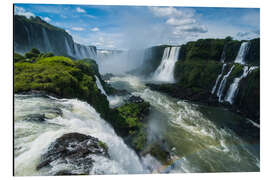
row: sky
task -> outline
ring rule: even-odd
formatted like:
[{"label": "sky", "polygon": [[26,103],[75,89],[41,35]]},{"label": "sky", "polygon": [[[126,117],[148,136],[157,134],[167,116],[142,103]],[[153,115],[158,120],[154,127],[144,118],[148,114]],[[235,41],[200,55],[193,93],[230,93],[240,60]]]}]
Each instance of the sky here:
[{"label": "sky", "polygon": [[138,49],[161,44],[166,44],[179,45],[191,41],[203,38],[223,38],[229,36],[239,40],[256,38],[260,36],[260,9],[256,8],[229,8],[195,7],[174,7],[158,6],[154,7],[148,6],[109,6],[77,5],[23,4],[16,4],[14,8],[14,13],[28,17],[34,16],[38,16],[49,23],[58,27],[65,29],[73,38],[75,42],[86,45],[94,45],[101,49]]}]

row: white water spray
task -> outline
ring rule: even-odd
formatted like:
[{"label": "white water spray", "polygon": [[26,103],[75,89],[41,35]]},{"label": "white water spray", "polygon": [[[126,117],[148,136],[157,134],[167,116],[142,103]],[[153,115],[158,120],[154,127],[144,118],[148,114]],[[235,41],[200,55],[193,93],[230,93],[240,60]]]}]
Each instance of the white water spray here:
[{"label": "white water spray", "polygon": [[[139,158],[133,150],[128,147],[120,137],[116,135],[113,128],[105,121],[100,116],[93,107],[86,103],[75,99],[62,99],[38,97],[26,95],[15,95],[15,148],[15,176],[34,175],[51,175],[66,168],[70,165],[68,163],[65,167],[61,162],[52,164],[52,170],[46,169],[37,172],[36,167],[39,163],[41,154],[46,151],[50,144],[63,135],[67,133],[76,132],[95,137],[107,144],[110,158],[97,157],[96,162],[93,163],[93,168],[90,174],[108,174],[143,173],[149,173],[141,162]],[[44,113],[46,117],[50,116],[55,113],[55,109],[61,109],[63,114],[60,116],[56,114],[54,118],[48,119],[44,122],[40,122],[26,121],[24,118],[31,114]]]},{"label": "white water spray", "polygon": [[225,75],[224,76],[221,82],[217,92],[217,97],[219,98],[219,102],[222,102],[222,97],[223,93],[227,80],[227,79],[235,66],[233,65],[227,74]]},{"label": "white water spray", "polygon": [[236,96],[238,92],[239,88],[239,84],[242,79],[246,77],[247,77],[248,74],[253,70],[257,68],[258,67],[252,67],[248,68],[248,66],[244,66],[243,70],[243,74],[239,77],[235,78],[233,82],[230,86],[228,92],[227,90],[227,94],[225,98],[225,101],[230,102],[228,103],[232,104],[234,103],[234,99]]},{"label": "white water spray", "polygon": [[169,82],[173,82],[174,80],[174,76],[173,71],[174,73],[174,67],[179,55],[180,47],[168,47],[166,48],[165,48],[161,63],[157,69],[154,73],[154,77],[153,79],[155,80]]},{"label": "white water spray", "polygon": [[223,64],[221,73],[219,74],[216,80],[214,87],[213,87],[211,92],[213,95],[215,91],[218,83],[220,79],[221,78],[225,68],[227,64]]}]

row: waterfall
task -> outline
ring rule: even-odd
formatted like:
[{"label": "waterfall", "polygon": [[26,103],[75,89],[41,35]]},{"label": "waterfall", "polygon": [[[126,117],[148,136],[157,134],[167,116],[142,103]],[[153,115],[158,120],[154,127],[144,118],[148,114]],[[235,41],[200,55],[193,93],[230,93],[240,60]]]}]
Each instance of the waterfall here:
[{"label": "waterfall", "polygon": [[244,66],[243,69],[243,74],[239,77],[235,78],[233,82],[230,86],[228,92],[227,90],[227,94],[225,98],[225,101],[230,102],[228,103],[232,104],[234,103],[234,99],[236,96],[238,92],[239,88],[239,86],[238,88],[240,82],[243,78],[247,77],[248,74],[253,70],[257,68],[256,66],[248,68],[248,66]]},{"label": "waterfall", "polygon": [[245,57],[248,50],[249,44],[248,42],[243,42],[241,45],[240,49],[239,50],[236,58],[234,62],[236,63],[245,64]]},{"label": "waterfall", "polygon": [[223,64],[221,72],[218,76],[215,83],[214,87],[213,87],[211,92],[213,95],[215,91],[218,83],[222,75],[227,64]]},{"label": "waterfall", "polygon": [[219,98],[219,102],[222,102],[222,97],[223,93],[227,80],[227,79],[232,71],[234,67],[234,64],[226,75],[225,74],[221,82],[217,92],[217,97]]},{"label": "waterfall", "polygon": [[80,53],[79,48],[79,44],[75,43],[74,42],[75,56],[75,57],[81,59],[82,55]]},{"label": "waterfall", "polygon": [[27,27],[25,26],[23,26],[27,33],[28,46],[31,47],[31,42],[32,44],[31,37],[30,33]]},{"label": "waterfall", "polygon": [[79,59],[88,58],[96,59],[96,54],[93,47],[85,46],[80,44],[74,43],[74,46],[75,52],[74,56]]},{"label": "waterfall", "polygon": [[65,44],[68,56],[69,55],[70,56],[74,55],[73,54],[67,40],[65,36],[64,41],[65,39]]},{"label": "waterfall", "polygon": [[102,93],[107,96],[107,95],[98,77],[95,75],[96,81],[97,86]]},{"label": "waterfall", "polygon": [[42,27],[43,39],[44,37],[45,48],[47,52],[52,52],[52,48],[48,37],[47,31],[43,28]]},{"label": "waterfall", "polygon": [[160,81],[173,82],[174,80],[174,75],[173,75],[175,63],[177,61],[179,53],[180,47],[166,47],[164,51],[161,63],[157,69],[154,73],[154,79]]},{"label": "waterfall", "polygon": [[88,52],[90,55],[90,57],[96,59],[97,57],[97,55],[93,47],[89,47],[88,45],[87,50],[88,48]]},{"label": "waterfall", "polygon": [[226,56],[225,49],[226,51],[225,46],[225,44],[224,46],[221,57],[220,62],[224,63],[225,61],[225,54]]}]

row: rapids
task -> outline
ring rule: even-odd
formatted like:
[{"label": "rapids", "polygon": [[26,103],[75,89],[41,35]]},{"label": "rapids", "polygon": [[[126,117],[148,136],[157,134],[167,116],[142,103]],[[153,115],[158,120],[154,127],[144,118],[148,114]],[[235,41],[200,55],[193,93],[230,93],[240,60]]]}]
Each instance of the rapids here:
[{"label": "rapids", "polygon": [[[122,174],[145,173],[170,173],[193,172],[224,172],[247,171],[260,171],[259,142],[255,142],[251,143],[235,134],[232,130],[226,127],[222,122],[227,122],[231,123],[244,121],[245,119],[222,108],[210,107],[191,103],[186,101],[174,99],[163,94],[149,89],[145,86],[145,82],[136,76],[127,75],[123,76],[115,76],[108,81],[112,86],[121,89],[125,89],[134,95],[140,96],[151,104],[151,110],[148,119],[148,140],[150,143],[158,139],[164,139],[169,146],[171,155],[173,162],[169,165],[165,166],[149,155],[142,157],[139,156],[125,144],[122,138],[116,135],[113,128],[104,120],[99,115],[89,104],[75,99],[59,99],[48,96],[15,94],[15,129],[14,139],[15,145],[14,149],[15,153],[15,175],[21,176],[28,175],[50,175],[60,169],[71,168],[55,163],[50,171],[45,169],[37,171],[36,166],[39,162],[41,155],[55,139],[66,133],[75,132],[93,136],[106,143],[109,149],[110,159],[97,156],[92,169],[88,174]],[[44,114],[44,121],[30,120],[33,114]],[[111,104],[117,105],[113,99],[107,96]],[[247,120],[255,129],[260,127],[248,120]],[[117,102],[123,100],[123,97],[115,96]],[[102,85],[97,81],[100,87]]]}]

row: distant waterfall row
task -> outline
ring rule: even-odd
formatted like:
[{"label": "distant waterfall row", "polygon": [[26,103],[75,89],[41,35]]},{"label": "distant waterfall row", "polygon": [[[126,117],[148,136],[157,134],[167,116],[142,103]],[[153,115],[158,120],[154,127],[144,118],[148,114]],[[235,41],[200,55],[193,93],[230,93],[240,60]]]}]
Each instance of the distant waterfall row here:
[{"label": "distant waterfall row", "polygon": [[154,80],[166,82],[174,82],[174,67],[179,55],[180,47],[168,47],[164,49],[164,51],[161,63],[160,64],[154,73],[153,78]]},{"label": "distant waterfall row", "polygon": [[22,30],[21,34],[17,34],[14,38],[14,48],[16,52],[23,54],[27,52],[33,48],[37,48],[42,52],[51,52],[57,55],[69,56],[75,59],[80,59],[87,58],[96,59],[97,54],[95,46],[87,46],[75,43],[73,39],[67,32],[63,31],[52,30],[44,27],[40,25],[27,24],[23,24]]},{"label": "distant waterfall row", "polygon": [[65,39],[66,49],[69,56],[75,57],[79,59],[88,58],[96,59],[97,55],[96,51],[95,51],[94,47],[89,46],[85,46],[74,42],[73,44],[74,50],[71,48],[67,42],[66,37]]}]

